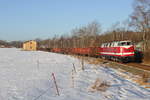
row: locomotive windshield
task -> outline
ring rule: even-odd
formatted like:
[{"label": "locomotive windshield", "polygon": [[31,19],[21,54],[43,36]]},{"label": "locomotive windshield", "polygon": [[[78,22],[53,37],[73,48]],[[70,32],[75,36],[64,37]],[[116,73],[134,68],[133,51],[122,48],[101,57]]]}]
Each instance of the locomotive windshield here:
[{"label": "locomotive windshield", "polygon": [[132,42],[126,42],[128,41],[124,42],[121,42],[117,45],[122,46],[127,46],[132,45]]}]

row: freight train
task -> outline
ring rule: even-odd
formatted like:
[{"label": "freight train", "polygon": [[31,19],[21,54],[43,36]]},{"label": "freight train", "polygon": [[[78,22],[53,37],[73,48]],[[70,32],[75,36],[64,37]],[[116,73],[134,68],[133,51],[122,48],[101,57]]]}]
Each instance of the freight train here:
[{"label": "freight train", "polygon": [[143,55],[141,51],[137,51],[135,48],[134,44],[130,41],[113,41],[115,42],[103,43],[102,43],[100,47],[96,47],[80,48],[53,48],[50,50],[51,52],[67,54],[71,54],[82,55],[89,56],[100,57],[102,58],[111,60],[125,63],[126,62],[141,62],[143,57]]}]

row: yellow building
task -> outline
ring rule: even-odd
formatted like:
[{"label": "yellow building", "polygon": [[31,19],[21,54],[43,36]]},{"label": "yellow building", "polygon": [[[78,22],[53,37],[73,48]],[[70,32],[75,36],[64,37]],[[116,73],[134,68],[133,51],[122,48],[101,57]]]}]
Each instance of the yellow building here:
[{"label": "yellow building", "polygon": [[32,51],[36,51],[37,49],[37,42],[33,40],[29,41],[27,41],[23,43],[23,50]]}]

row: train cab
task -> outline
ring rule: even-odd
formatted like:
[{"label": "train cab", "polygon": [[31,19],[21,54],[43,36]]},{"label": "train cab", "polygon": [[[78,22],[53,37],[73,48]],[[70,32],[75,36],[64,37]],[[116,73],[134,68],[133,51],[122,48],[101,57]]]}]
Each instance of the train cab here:
[{"label": "train cab", "polygon": [[135,49],[134,51],[134,46],[132,42],[130,41],[114,41],[116,42],[104,43],[101,45],[101,49],[100,52],[102,57],[106,57],[104,58],[115,60],[113,59],[117,60],[116,59],[123,62],[127,62],[134,59],[134,53]]}]

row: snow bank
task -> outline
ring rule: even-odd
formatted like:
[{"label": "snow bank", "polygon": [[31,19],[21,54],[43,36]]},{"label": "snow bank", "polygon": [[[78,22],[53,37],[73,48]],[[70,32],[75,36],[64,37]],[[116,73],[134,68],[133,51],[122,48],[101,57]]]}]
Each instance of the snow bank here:
[{"label": "snow bank", "polygon": [[[58,54],[46,52],[38,51],[22,51],[18,49],[13,48],[9,49],[5,48],[0,48],[0,80],[1,78],[0,87],[0,100],[149,100],[150,96],[150,91],[135,84],[121,77],[117,74],[116,70],[108,67],[102,67],[100,64],[99,66],[88,64],[84,65],[85,69],[83,72],[81,69],[81,62],[77,59],[67,55]],[[88,90],[89,86],[93,84],[97,78],[103,81],[107,81],[110,85],[106,91],[102,91],[90,92]],[[54,83],[51,74],[55,73],[57,84],[60,92],[60,96],[57,95]],[[73,73],[74,80],[72,80],[72,77],[73,63],[77,69],[77,73]],[[73,84],[74,81],[74,87],[72,86]]]}]

